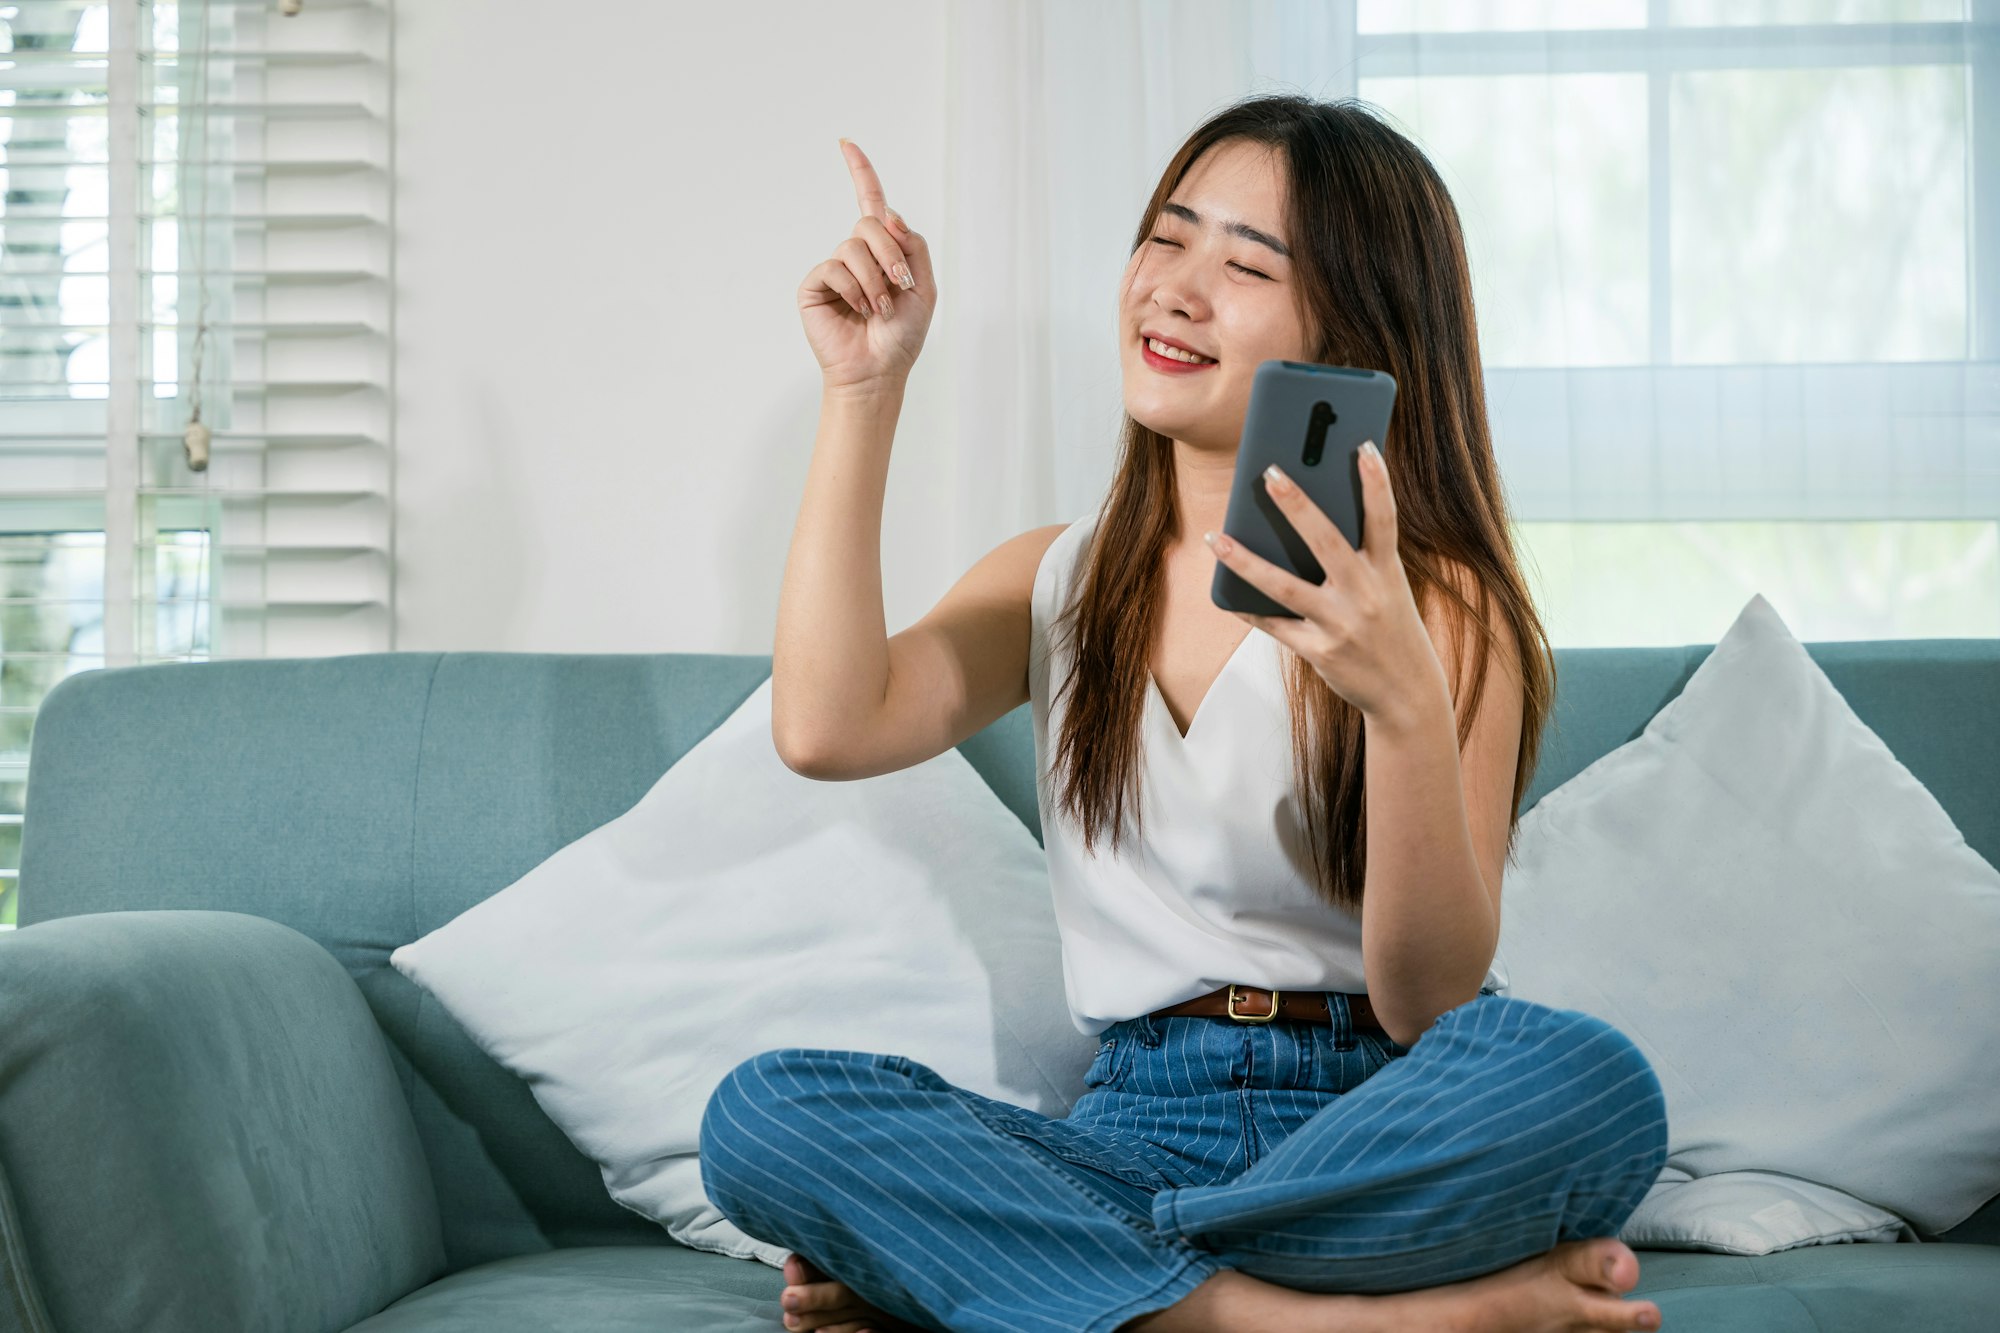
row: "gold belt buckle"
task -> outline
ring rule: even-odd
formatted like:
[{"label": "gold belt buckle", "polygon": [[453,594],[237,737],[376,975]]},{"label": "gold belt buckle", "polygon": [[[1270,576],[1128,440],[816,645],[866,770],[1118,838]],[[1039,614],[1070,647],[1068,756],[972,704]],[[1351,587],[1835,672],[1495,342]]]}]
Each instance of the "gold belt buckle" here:
[{"label": "gold belt buckle", "polygon": [[1228,1016],[1239,1022],[1248,1023],[1268,1023],[1274,1019],[1279,1009],[1281,992],[1277,990],[1271,990],[1270,1011],[1262,1016],[1239,1014],[1236,1009],[1238,983],[1231,983],[1227,1001]]}]

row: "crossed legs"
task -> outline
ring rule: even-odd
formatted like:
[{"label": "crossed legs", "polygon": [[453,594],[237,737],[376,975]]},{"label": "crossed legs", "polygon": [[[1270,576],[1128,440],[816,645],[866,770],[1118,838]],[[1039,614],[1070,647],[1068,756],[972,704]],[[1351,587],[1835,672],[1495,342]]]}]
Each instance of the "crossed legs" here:
[{"label": "crossed legs", "polygon": [[752,1235],[791,1247],[882,1310],[918,1325],[956,1330],[1114,1330],[1180,1303],[1222,1273],[1237,1272],[1302,1292],[1387,1293],[1434,1287],[1517,1266],[1567,1240],[1615,1235],[1665,1163],[1666,1129],[1662,1090],[1645,1058],[1618,1030],[1589,1015],[1486,995],[1441,1017],[1409,1053],[1331,1103],[1250,1168],[1225,1183],[1176,1188],[1112,1135],[996,1103],[951,1085],[927,1067],[901,1056],[797,1048],[766,1052],[742,1063],[720,1084],[703,1117],[700,1146],[704,1185],[715,1205]]}]

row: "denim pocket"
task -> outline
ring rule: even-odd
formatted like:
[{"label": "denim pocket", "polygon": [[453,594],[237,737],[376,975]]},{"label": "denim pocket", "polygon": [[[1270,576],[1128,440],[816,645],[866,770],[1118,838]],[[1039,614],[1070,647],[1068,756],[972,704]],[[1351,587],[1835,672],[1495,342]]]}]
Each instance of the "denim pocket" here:
[{"label": "denim pocket", "polygon": [[1097,1053],[1083,1080],[1085,1087],[1091,1089],[1116,1089],[1122,1084],[1129,1064],[1130,1048],[1136,1037],[1115,1027],[1102,1034]]}]

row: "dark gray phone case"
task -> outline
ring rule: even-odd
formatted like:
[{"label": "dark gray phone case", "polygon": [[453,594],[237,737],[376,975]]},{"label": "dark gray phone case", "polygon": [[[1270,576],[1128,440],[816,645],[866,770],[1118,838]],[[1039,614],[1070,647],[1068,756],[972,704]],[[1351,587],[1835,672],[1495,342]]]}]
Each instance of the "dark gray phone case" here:
[{"label": "dark gray phone case", "polygon": [[[1264,469],[1275,462],[1328,517],[1357,551],[1362,543],[1363,508],[1358,446],[1371,439],[1382,451],[1397,388],[1393,377],[1378,371],[1271,358],[1257,367],[1239,448],[1223,530],[1246,549],[1311,583],[1324,582],[1324,569],[1265,488]],[[1212,584],[1212,601],[1224,609],[1254,614],[1301,618],[1243,579],[1218,559]],[[1303,460],[1309,441],[1317,434],[1323,442],[1317,461],[1309,465]],[[1315,419],[1316,405],[1326,419],[1323,430]]]}]

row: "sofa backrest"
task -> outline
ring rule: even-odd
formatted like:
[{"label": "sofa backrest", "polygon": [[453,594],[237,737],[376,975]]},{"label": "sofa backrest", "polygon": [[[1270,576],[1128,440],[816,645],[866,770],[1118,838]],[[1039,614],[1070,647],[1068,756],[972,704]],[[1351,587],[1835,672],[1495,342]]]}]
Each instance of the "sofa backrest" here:
[{"label": "sofa backrest", "polygon": [[[354,976],[386,1035],[432,1168],[451,1268],[557,1246],[673,1242],[665,1231],[612,1202],[596,1169],[541,1112],[523,1082],[486,1057],[443,1009],[388,965],[390,951],[445,924],[573,841],[630,809],[670,765],[733,711],[770,673],[769,655],[411,652],[108,668],[68,676],[44,699],[34,731],[20,880],[20,925],[91,912],[172,908],[240,911],[281,921],[321,942]],[[1979,853],[2000,863],[2000,640],[1934,639],[1808,644],[1809,651],[1861,717],[1934,794]],[[1524,809],[1603,754],[1638,735],[1713,646],[1556,650],[1557,701]],[[1023,705],[959,747],[999,796],[1040,838],[1031,726]]]}]

